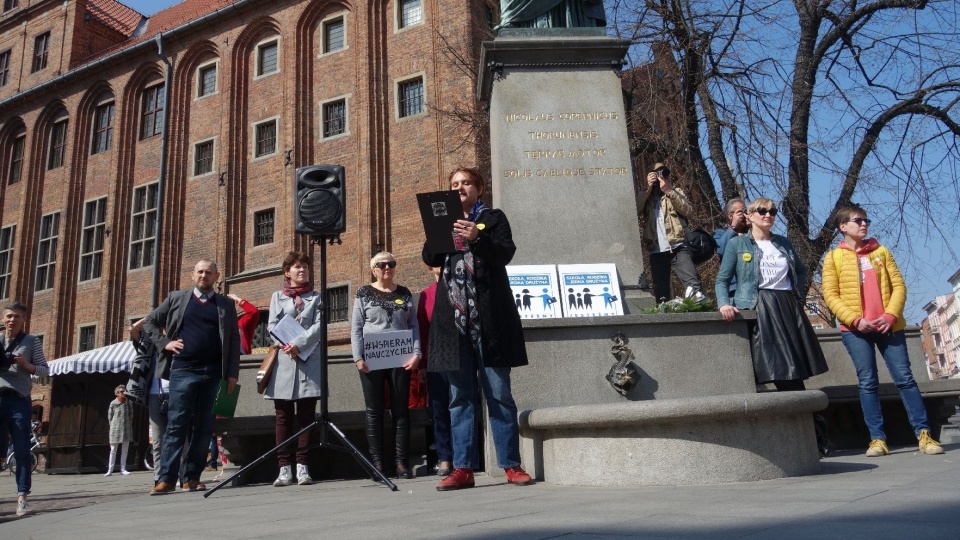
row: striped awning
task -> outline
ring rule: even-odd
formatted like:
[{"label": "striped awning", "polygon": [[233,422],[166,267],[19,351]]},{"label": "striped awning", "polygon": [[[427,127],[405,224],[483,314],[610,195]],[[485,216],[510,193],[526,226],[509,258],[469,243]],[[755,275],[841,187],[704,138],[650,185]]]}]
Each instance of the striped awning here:
[{"label": "striped awning", "polygon": [[136,352],[130,340],[94,349],[48,362],[50,376],[60,375],[70,373],[100,373],[130,371],[136,356]]}]

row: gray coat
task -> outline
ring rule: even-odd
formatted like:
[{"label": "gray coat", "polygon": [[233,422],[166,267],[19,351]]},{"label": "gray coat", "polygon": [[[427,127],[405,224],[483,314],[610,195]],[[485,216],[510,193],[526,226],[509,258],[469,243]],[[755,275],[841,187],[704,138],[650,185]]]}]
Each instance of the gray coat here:
[{"label": "gray coat", "polygon": [[[318,346],[307,360],[303,361],[292,358],[281,350],[278,353],[275,369],[263,397],[269,399],[291,400],[320,397],[321,352]],[[323,305],[320,293],[315,291],[300,296],[305,303],[299,321],[305,332],[292,343],[302,350],[319,342],[322,330]],[[283,295],[282,291],[277,291],[271,297],[268,326],[271,331],[285,314],[292,317],[296,317],[296,309],[294,299]],[[280,344],[274,339],[274,344]]]},{"label": "gray coat", "polygon": [[[144,328],[160,353],[157,368],[160,378],[169,380],[173,355],[164,348],[179,337],[185,311],[194,289],[192,288],[171,292],[166,299],[144,319]],[[219,337],[221,341],[222,359],[222,378],[239,378],[240,339],[235,304],[231,299],[216,293],[213,298],[219,312]]]},{"label": "gray coat", "polygon": [[118,399],[114,399],[110,404],[108,410],[109,432],[109,444],[116,444],[133,441],[133,418],[132,403],[128,398],[124,403],[120,403]]}]

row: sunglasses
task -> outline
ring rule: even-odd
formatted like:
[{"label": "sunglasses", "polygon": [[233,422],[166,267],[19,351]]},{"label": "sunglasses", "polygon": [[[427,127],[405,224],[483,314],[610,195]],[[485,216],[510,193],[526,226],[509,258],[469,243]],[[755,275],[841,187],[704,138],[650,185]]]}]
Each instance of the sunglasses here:
[{"label": "sunglasses", "polygon": [[754,211],[761,216],[765,216],[769,213],[770,217],[775,217],[779,211],[775,208],[758,208]]},{"label": "sunglasses", "polygon": [[848,222],[852,222],[857,224],[859,226],[863,225],[870,226],[871,222],[871,220],[866,218],[852,218],[848,220]]},{"label": "sunglasses", "polygon": [[376,263],[374,266],[382,270],[388,268],[395,268],[397,264],[396,261],[383,261]]}]

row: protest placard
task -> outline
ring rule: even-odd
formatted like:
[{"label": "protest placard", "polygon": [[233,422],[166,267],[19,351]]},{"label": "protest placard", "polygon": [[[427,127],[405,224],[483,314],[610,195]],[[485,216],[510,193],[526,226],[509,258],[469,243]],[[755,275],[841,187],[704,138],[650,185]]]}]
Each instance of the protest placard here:
[{"label": "protest placard", "polygon": [[377,333],[365,333],[363,337],[364,343],[364,361],[370,370],[386,369],[400,367],[414,355],[414,342],[412,329]]}]

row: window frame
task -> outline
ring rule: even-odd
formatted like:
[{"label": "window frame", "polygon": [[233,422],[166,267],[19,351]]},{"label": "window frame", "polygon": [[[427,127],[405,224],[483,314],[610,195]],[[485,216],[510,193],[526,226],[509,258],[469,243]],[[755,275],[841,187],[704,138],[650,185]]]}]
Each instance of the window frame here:
[{"label": "window frame", "polygon": [[[253,224],[252,235],[252,246],[256,248],[273,244],[276,242],[276,207],[272,207],[270,208],[265,208],[254,212],[252,224]],[[258,242],[261,233],[260,228],[261,227],[260,218],[269,213],[271,217],[270,229],[271,228],[269,241]]]},{"label": "window frame", "polygon": [[[140,141],[155,137],[162,134],[164,129],[164,110],[166,93],[165,84],[162,82],[144,88],[141,94],[140,121]],[[148,101],[151,93],[155,101],[154,108],[148,109]],[[151,125],[148,133],[148,117]]]},{"label": "window frame", "polygon": [[[130,271],[151,267],[155,264],[157,252],[157,222],[159,195],[159,181],[134,187],[131,203],[131,213],[129,257],[127,267]],[[142,219],[141,229],[143,233],[141,238],[137,238],[138,219]],[[151,229],[148,225],[151,221],[151,215],[152,219],[152,235],[147,236],[147,231]],[[138,211],[138,202],[142,198],[144,207]],[[149,245],[150,254],[149,263],[146,256],[147,250]],[[134,265],[135,253],[138,266]],[[153,205],[150,204],[152,194]]]},{"label": "window frame", "polygon": [[7,185],[12,185],[21,182],[23,170],[26,135],[26,130],[23,129],[11,138],[11,159],[8,171]]},{"label": "window frame", "polygon": [[[113,128],[115,117],[115,101],[109,100],[98,104],[94,112],[91,142],[91,155],[104,153],[112,149],[112,142]],[[102,118],[101,111],[108,108],[109,112],[108,124],[105,126],[100,123]]]},{"label": "window frame", "polygon": [[[103,269],[103,257],[105,245],[105,236],[107,217],[107,196],[85,201],[83,209],[81,235],[79,248],[80,252],[80,263],[78,269],[78,282],[82,283],[102,278]],[[88,222],[90,205],[95,211],[94,220],[103,219],[101,221]],[[86,252],[89,241],[93,243],[92,249]]]},{"label": "window frame", "polygon": [[[350,135],[349,109],[350,95],[344,95],[321,101],[319,105],[320,109],[320,140],[328,140]],[[327,117],[328,107],[340,102],[343,103],[343,132],[327,135],[327,129],[328,119]]]},{"label": "window frame", "polygon": [[[424,115],[428,112],[426,100],[427,91],[426,93],[425,75],[421,72],[401,79],[397,79],[394,86],[395,98],[395,116],[397,120],[401,120]],[[420,98],[420,111],[413,113],[403,114],[404,110],[402,104],[403,100],[402,95],[405,86],[419,81],[421,87]]]},{"label": "window frame", "polygon": [[[213,174],[216,170],[217,165],[216,160],[217,154],[216,150],[217,146],[215,136],[195,142],[192,146],[191,172],[193,173],[190,178],[198,178],[209,174]],[[210,170],[202,172],[198,170],[199,161],[198,152],[200,146],[208,143],[212,144],[211,145]]]},{"label": "window frame", "polygon": [[[96,348],[96,334],[97,324],[89,324],[89,325],[78,326],[78,338],[77,349],[78,353],[90,351]],[[88,336],[87,335],[89,343],[85,344],[89,347],[84,349],[85,341],[85,336],[84,334],[89,332],[93,334]]]},{"label": "window frame", "polygon": [[[219,93],[219,58],[199,65],[195,71],[196,77],[196,90],[195,99],[202,99]],[[202,75],[209,70],[213,70],[214,74],[213,88],[210,92],[204,93],[205,86],[205,82]]]},{"label": "window frame", "polygon": [[[395,31],[399,32],[400,31],[415,27],[424,23],[425,19],[424,0],[397,0],[396,3]],[[404,24],[404,5],[407,1],[412,2],[416,1],[419,5],[419,19],[415,22]]]},{"label": "window frame", "polygon": [[53,122],[51,127],[49,143],[50,143],[46,170],[53,170],[64,166],[65,164],[67,141],[67,131],[69,118],[63,115]]},{"label": "window frame", "polygon": [[[35,270],[34,291],[39,292],[53,289],[55,285],[55,279],[57,256],[57,250],[59,242],[59,227],[61,215],[60,210],[42,216],[38,232],[37,253],[37,261]],[[47,257],[43,258],[43,251],[46,246]]]},{"label": "window frame", "polygon": [[[254,161],[274,156],[278,153],[279,147],[279,115],[253,123],[251,137],[252,146],[251,150],[252,158]],[[273,150],[269,152],[265,152],[261,153],[258,129],[272,123],[273,125]]]},{"label": "window frame", "polygon": [[[343,11],[332,15],[324,19],[320,23],[321,32],[320,41],[320,51],[318,57],[322,57],[338,53],[349,48],[347,37],[347,12]],[[328,41],[330,26],[339,22],[341,29],[341,40],[340,47],[335,49],[330,49]]]},{"label": "window frame", "polygon": [[12,273],[15,248],[16,234],[16,223],[0,228],[0,298],[6,299],[10,299],[10,286],[12,279]]},{"label": "window frame", "polygon": [[19,0],[4,0],[2,13],[6,13],[15,9],[19,8]]},{"label": "window frame", "polygon": [[[329,324],[334,324],[348,322],[350,318],[351,309],[350,298],[351,300],[349,283],[341,283],[327,287],[324,296],[325,315]],[[334,318],[333,313],[334,304],[332,292],[336,292],[339,297],[342,290],[342,305],[336,306],[338,314],[342,313],[342,318]]]},{"label": "window frame", "polygon": [[[254,48],[254,80],[258,80],[281,72],[280,36],[273,36],[259,42]],[[266,73],[263,69],[263,50],[272,45],[276,48],[276,59],[274,69]]]},{"label": "window frame", "polygon": [[31,67],[31,74],[37,73],[47,68],[48,64],[51,35],[49,30],[35,36]]},{"label": "window frame", "polygon": [[7,85],[9,81],[10,64],[12,57],[12,48],[4,51],[0,51],[0,88],[1,88]]}]

